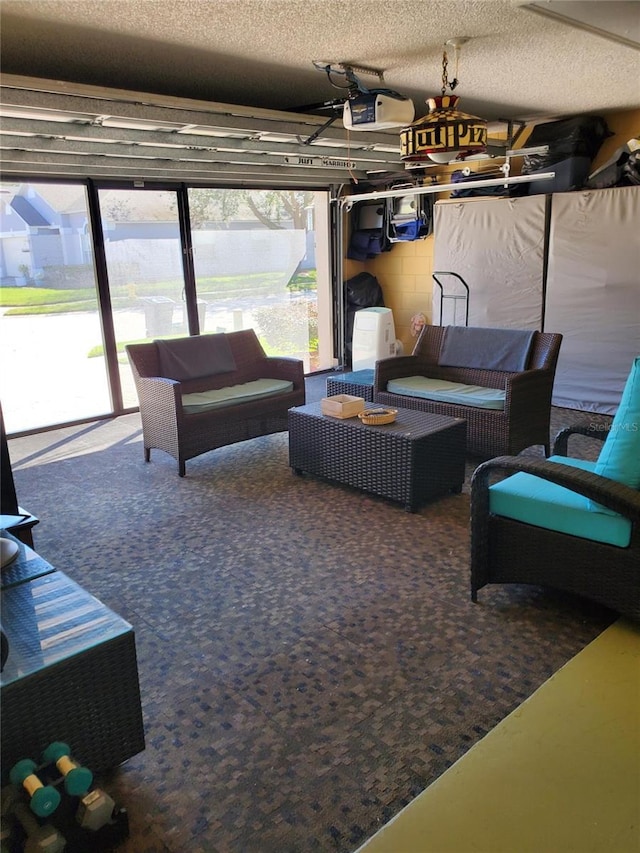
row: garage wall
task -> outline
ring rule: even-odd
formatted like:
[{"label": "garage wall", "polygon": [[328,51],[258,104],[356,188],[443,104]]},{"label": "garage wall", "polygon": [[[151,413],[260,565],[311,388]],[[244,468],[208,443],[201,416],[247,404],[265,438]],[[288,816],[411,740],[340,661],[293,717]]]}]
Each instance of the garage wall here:
[{"label": "garage wall", "polygon": [[[410,352],[415,342],[410,325],[411,318],[415,313],[422,312],[427,316],[428,323],[434,321],[432,308],[433,294],[433,282],[432,277],[435,241],[433,235],[412,243],[395,244],[393,250],[354,268],[346,277],[365,268],[377,277],[383,289],[386,304],[393,310],[397,337],[402,341],[406,352]],[[607,123],[614,136],[605,140],[591,168],[598,168],[612,155],[616,148],[624,144],[632,137],[640,133],[640,109],[606,115]],[[519,145],[527,144],[524,135]],[[474,203],[472,199],[466,203]]]}]

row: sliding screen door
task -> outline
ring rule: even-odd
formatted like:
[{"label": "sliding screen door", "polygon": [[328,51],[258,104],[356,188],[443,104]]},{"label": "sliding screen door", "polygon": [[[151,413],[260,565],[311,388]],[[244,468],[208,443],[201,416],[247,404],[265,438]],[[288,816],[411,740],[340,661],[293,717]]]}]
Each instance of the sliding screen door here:
[{"label": "sliding screen door", "polygon": [[7,433],[11,434],[110,413],[111,403],[103,350],[102,329],[99,315],[87,193],[83,185],[2,182],[0,189],[0,394]]},{"label": "sliding screen door", "polygon": [[77,184],[3,182],[0,203],[0,390],[7,431],[10,435],[74,421],[87,420],[136,408],[138,401],[125,349],[128,343],[201,333],[254,328],[267,354],[300,358],[307,373],[334,366],[328,193],[323,191],[248,190],[89,186]]},{"label": "sliding screen door", "polygon": [[99,200],[112,311],[124,408],[137,406],[138,402],[124,346],[129,343],[188,334],[182,247],[179,223],[177,192],[148,189],[99,189]]},{"label": "sliding screen door", "polygon": [[248,328],[254,328],[267,354],[295,357],[303,360],[306,373],[332,366],[331,304],[329,280],[328,197],[326,192],[276,190],[190,189],[188,195],[200,330],[207,332],[225,332]]}]

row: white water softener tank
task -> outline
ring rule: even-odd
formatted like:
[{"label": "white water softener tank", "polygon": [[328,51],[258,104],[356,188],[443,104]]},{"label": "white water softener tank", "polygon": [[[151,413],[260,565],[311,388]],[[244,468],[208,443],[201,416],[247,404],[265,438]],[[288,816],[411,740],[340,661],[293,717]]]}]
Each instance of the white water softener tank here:
[{"label": "white water softener tank", "polygon": [[377,360],[398,355],[400,351],[400,341],[396,341],[394,321],[391,309],[383,307],[371,307],[355,311],[352,344],[352,371],[374,368]]}]

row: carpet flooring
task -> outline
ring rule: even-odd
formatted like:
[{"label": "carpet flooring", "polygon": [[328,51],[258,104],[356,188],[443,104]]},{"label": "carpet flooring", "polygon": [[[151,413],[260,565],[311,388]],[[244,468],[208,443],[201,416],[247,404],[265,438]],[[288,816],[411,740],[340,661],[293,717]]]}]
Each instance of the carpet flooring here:
[{"label": "carpet flooring", "polygon": [[544,853],[638,853],[640,846],[640,625],[620,618],[542,685],[539,689],[359,849],[357,853]]},{"label": "carpet flooring", "polygon": [[[464,491],[426,505],[413,515],[386,500],[307,476],[295,477],[289,468],[286,432],[214,451],[189,462],[185,479],[177,477],[174,460],[158,451],[144,464],[139,415],[9,440],[19,502],[42,519],[34,532],[36,550],[132,624],[135,630],[147,748],[98,782],[130,813],[131,838],[118,849],[137,853],[296,853],[355,850],[615,619],[610,611],[578,598],[535,587],[488,587],[474,606],[469,599],[469,478],[478,460],[468,460]],[[554,431],[585,414],[554,409]],[[309,401],[323,395],[324,378],[309,383]]]}]

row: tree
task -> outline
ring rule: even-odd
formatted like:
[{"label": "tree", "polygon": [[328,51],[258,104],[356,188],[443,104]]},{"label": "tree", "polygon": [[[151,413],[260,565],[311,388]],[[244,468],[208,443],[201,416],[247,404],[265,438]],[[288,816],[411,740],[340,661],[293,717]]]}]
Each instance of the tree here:
[{"label": "tree", "polygon": [[221,222],[228,223],[231,218],[248,219],[255,219],[268,229],[275,230],[287,228],[306,230],[307,220],[307,209],[312,206],[315,194],[311,191],[220,189],[198,189],[189,193],[189,208],[191,223],[194,228],[201,228],[212,222]]},{"label": "tree", "polygon": [[204,228],[209,222],[220,221],[226,222],[237,214],[242,200],[238,193],[244,191],[217,189],[198,189],[189,193],[189,216],[193,228]]},{"label": "tree", "polygon": [[102,213],[105,218],[110,219],[117,223],[132,221],[132,213],[129,200],[125,198],[119,197],[117,193],[105,193],[102,198],[101,203],[101,207]]},{"label": "tree", "polygon": [[284,227],[282,221],[291,222],[294,229],[306,230],[307,220],[307,208],[313,204],[313,192],[297,191],[246,191],[245,202],[260,222],[268,228],[275,229]]}]

